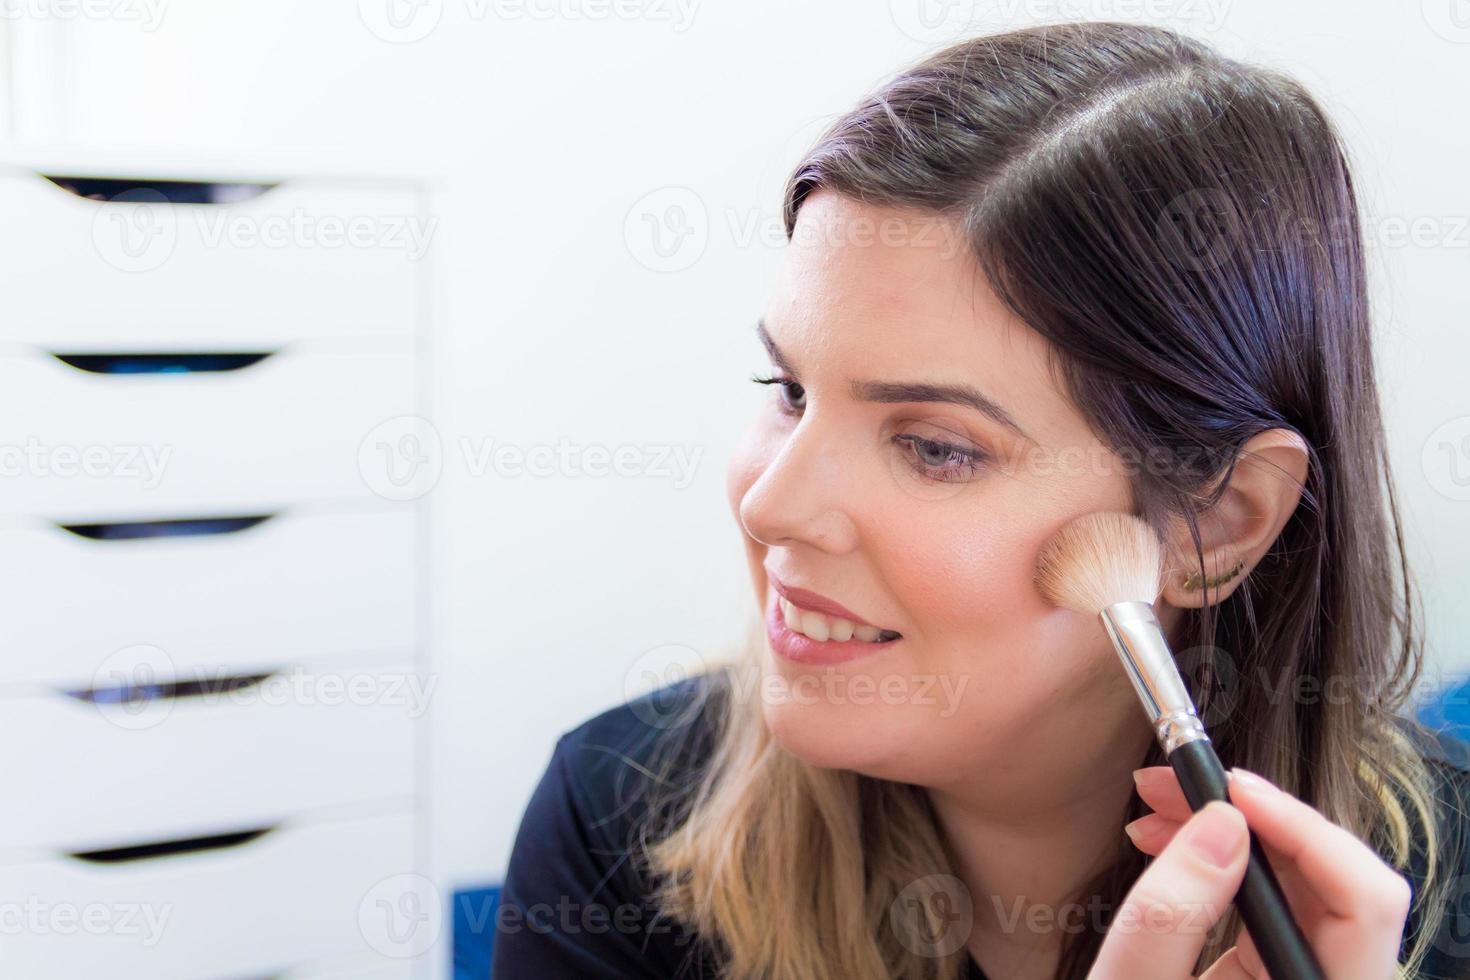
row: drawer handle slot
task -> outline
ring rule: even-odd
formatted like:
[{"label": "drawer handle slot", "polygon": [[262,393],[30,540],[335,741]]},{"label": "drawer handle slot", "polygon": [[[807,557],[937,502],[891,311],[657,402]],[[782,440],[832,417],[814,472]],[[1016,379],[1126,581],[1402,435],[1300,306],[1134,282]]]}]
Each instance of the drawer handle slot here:
[{"label": "drawer handle slot", "polygon": [[93,704],[121,704],[170,699],[179,700],[197,697],[221,697],[256,687],[274,675],[276,670],[255,673],[205,677],[184,680],[131,683],[108,687],[85,688],[63,691],[69,698]]},{"label": "drawer handle slot", "polygon": [[237,371],[257,364],[275,352],[260,352],[170,352],[148,353],[119,352],[77,353],[52,353],[56,359],[75,369],[92,374],[117,375],[209,373]]},{"label": "drawer handle slot", "polygon": [[57,524],[60,528],[72,534],[88,539],[102,541],[132,540],[171,537],[188,537],[233,534],[255,527],[270,519],[272,514],[229,517],[170,519],[143,521]]},{"label": "drawer handle slot", "polygon": [[161,841],[87,851],[68,852],[69,857],[82,861],[95,864],[117,864],[188,853],[234,848],[256,840],[271,831],[274,827],[264,827],[229,833]]},{"label": "drawer handle slot", "polygon": [[250,182],[220,182],[188,180],[42,174],[44,178],[59,188],[79,197],[96,201],[124,200],[179,204],[232,204],[250,200],[276,187],[276,183]]}]

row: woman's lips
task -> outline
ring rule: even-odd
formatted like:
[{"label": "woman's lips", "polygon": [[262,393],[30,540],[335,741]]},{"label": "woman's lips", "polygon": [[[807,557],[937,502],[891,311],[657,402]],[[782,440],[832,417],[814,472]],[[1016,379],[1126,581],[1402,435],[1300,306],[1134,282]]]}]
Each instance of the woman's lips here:
[{"label": "woman's lips", "polygon": [[773,589],[768,599],[766,614],[766,627],[769,641],[776,654],[793,661],[808,664],[835,664],[887,651],[903,637],[877,642],[854,638],[846,641],[817,641],[786,626],[779,600],[782,596]]},{"label": "woman's lips", "polygon": [[835,601],[812,591],[788,585],[768,570],[767,575],[771,588],[798,607],[831,616],[845,619],[857,625],[883,628],[860,617]]}]

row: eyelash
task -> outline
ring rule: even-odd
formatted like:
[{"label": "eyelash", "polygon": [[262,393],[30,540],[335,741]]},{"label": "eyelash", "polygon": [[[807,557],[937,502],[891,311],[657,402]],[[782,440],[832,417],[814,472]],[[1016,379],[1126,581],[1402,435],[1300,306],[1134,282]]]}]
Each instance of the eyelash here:
[{"label": "eyelash", "polygon": [[[936,482],[959,482],[975,477],[989,460],[989,455],[983,451],[910,434],[895,436],[895,441],[905,443],[914,466],[923,476]],[[793,388],[802,389],[800,382],[777,376],[752,376],[751,381],[763,385],[779,385],[784,390],[778,404],[781,413],[795,417],[801,410],[790,407],[785,396]],[[932,455],[944,455],[947,463],[936,466],[920,461],[920,451]]]}]

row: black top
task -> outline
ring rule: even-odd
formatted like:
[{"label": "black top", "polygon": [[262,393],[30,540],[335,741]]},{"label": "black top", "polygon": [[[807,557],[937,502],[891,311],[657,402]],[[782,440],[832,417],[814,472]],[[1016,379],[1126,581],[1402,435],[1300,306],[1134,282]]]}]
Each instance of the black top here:
[{"label": "black top", "polygon": [[[493,980],[692,980],[716,977],[719,960],[714,948],[651,904],[649,882],[634,860],[638,826],[648,817],[643,772],[668,770],[680,786],[692,786],[714,741],[708,723],[713,714],[711,696],[724,696],[729,687],[695,676],[599,714],[561,736],[522,819],[510,860],[496,923],[491,972]],[[1458,869],[1443,869],[1457,879],[1444,925],[1419,975],[1420,980],[1470,979],[1470,746],[1444,736],[1424,746],[1444,800],[1453,802],[1446,814],[1445,853],[1461,855]],[[968,980],[986,980],[982,969],[971,959]],[[1404,936],[1405,949],[1417,926],[1412,916]],[[1419,874],[1417,862],[1408,875],[1417,892]]]}]

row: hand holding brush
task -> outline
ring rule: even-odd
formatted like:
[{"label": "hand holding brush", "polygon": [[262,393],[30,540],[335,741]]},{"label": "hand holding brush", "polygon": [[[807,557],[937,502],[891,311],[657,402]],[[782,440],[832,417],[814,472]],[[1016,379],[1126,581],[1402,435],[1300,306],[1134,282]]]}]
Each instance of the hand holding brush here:
[{"label": "hand holding brush", "polygon": [[[1043,595],[1057,606],[1099,618],[1131,681],[1170,766],[1137,770],[1137,792],[1156,811],[1128,827],[1139,849],[1158,856],[1129,893],[1183,914],[1182,906],[1208,899],[1223,881],[1231,887],[1248,935],[1204,974],[1208,979],[1269,976],[1273,980],[1386,980],[1392,976],[1409,901],[1408,884],[1352,834],[1259,777],[1238,771],[1228,777],[1198,716],[1152,606],[1161,591],[1163,546],[1150,525],[1132,515],[1106,512],[1081,516],[1057,532],[1038,557],[1036,582]],[[1216,909],[1197,929],[1151,937],[1146,926],[1127,932],[1110,930],[1091,974],[1098,979],[1189,976],[1210,925],[1224,910]],[[1270,846],[1300,902],[1295,914],[1264,848]],[[1241,841],[1241,813],[1248,827]],[[1238,814],[1219,803],[1234,803]]]}]

